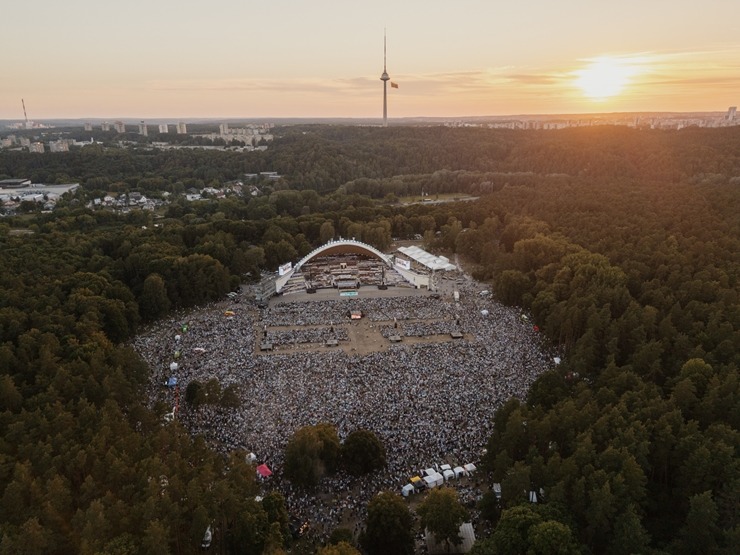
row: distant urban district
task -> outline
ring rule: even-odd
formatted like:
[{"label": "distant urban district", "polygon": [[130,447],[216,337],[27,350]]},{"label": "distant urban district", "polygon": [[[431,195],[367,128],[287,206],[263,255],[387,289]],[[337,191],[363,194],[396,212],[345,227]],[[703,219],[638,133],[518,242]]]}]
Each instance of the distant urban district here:
[{"label": "distant urban district", "polygon": [[[267,122],[217,123],[190,123],[185,122],[149,124],[145,122],[101,121],[94,123],[86,122],[81,127],[68,127],[64,121],[58,129],[54,124],[28,121],[7,123],[6,128],[17,131],[0,139],[0,148],[16,152],[42,153],[46,151],[56,153],[73,151],[87,147],[97,147],[127,149],[148,148],[160,150],[181,149],[213,150],[239,152],[265,151],[274,137],[275,124]],[[613,114],[577,116],[524,116],[520,118],[470,118],[440,121],[446,127],[454,127],[523,130],[557,130],[575,127],[622,126],[643,129],[672,129],[679,130],[689,127],[724,127],[740,125],[736,107],[730,107],[725,114],[710,113],[660,114]],[[28,211],[33,202],[44,210],[52,210],[62,195],[76,190],[79,183],[37,182],[23,178],[0,179],[0,215],[12,214],[19,209]],[[174,194],[183,194],[188,201],[192,201],[234,194],[258,195],[261,189],[253,183],[258,180],[280,181],[281,177],[276,171],[263,171],[258,173],[246,173],[237,179],[219,186],[191,187],[184,191],[178,186]],[[169,190],[149,197],[139,191],[119,195],[114,193],[88,200],[90,206],[104,206],[125,211],[137,208],[154,210],[167,204],[174,198]],[[419,118],[416,125],[440,125],[439,120]],[[358,119],[359,125],[373,125]],[[157,131],[150,134],[150,128]]]},{"label": "distant urban district", "polygon": [[[263,148],[274,138],[270,131],[276,123],[264,122],[243,122],[241,128],[227,122],[194,124],[183,121],[149,124],[143,120],[136,122],[117,120],[112,122],[108,121],[86,122],[81,125],[85,133],[100,132],[103,139],[115,139],[120,146],[136,144],[148,144],[156,148],[165,148],[207,147],[241,149]],[[688,127],[723,127],[740,125],[736,106],[730,106],[726,113],[631,113],[537,116],[450,118],[398,118],[397,123],[403,125],[443,125],[453,127],[483,127],[492,129],[533,130],[549,130],[606,125],[615,125],[646,129],[682,129]],[[26,149],[30,152],[41,153],[47,150],[51,152],[67,152],[70,147],[81,147],[94,141],[93,136],[87,141],[67,137],[72,122],[51,120],[47,123],[37,122],[27,119],[23,122],[6,122],[4,128],[18,132],[33,131],[37,133],[10,134],[0,139],[0,148]],[[372,120],[356,119],[355,123],[361,125],[373,125]],[[348,118],[343,120],[345,124],[354,121]],[[308,118],[304,123],[312,123]],[[64,129],[55,130],[56,126]]]},{"label": "distant urban district", "polygon": [[[17,145],[0,150],[0,265],[0,554],[277,553],[365,554],[470,552],[474,555],[736,553],[740,527],[740,127],[588,125],[553,129],[505,129],[432,124],[380,126],[300,123],[258,127],[250,145],[185,144],[196,134],[218,133],[217,124],[187,122],[187,134],[167,133],[170,144],[188,148],[158,148],[159,135],[79,127],[14,130],[30,141],[48,131],[82,143],[63,152],[31,152]],[[455,387],[456,410],[427,412],[440,390]],[[364,410],[361,427],[343,399]],[[398,280],[391,273],[418,272],[420,279]],[[278,391],[293,401],[281,415]],[[276,294],[279,277],[289,278],[285,294]],[[377,414],[402,415],[387,426]]]}]

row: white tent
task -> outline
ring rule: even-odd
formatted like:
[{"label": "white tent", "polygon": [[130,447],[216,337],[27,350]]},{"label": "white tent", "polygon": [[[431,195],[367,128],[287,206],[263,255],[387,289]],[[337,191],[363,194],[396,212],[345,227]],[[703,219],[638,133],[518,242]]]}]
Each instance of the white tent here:
[{"label": "white tent", "polygon": [[256,461],[257,457],[253,452],[251,452],[247,454],[246,457],[247,462],[252,462]]},{"label": "white tent", "polygon": [[212,532],[211,527],[209,524],[203,538],[201,546],[203,549],[207,549],[211,546],[212,538]]},{"label": "white tent", "polygon": [[537,493],[533,490],[532,489],[529,493],[529,499],[530,503],[536,503],[538,502]]},{"label": "white tent", "polygon": [[493,490],[495,495],[497,499],[500,499],[502,494],[501,484],[499,483],[494,483],[493,486]]},{"label": "white tent", "polygon": [[426,475],[428,476],[424,476],[424,481],[427,488],[432,489],[437,486],[435,478],[432,476]]},{"label": "white tent", "polygon": [[178,334],[176,335],[175,336],[175,341],[179,341],[181,340],[181,336]]},{"label": "white tent", "polygon": [[459,466],[456,466],[453,471],[455,475],[456,478],[460,478],[462,476],[466,475],[466,473],[463,467]]},{"label": "white tent", "polygon": [[455,473],[450,469],[446,469],[443,471],[443,475],[446,482],[447,481],[455,477]]},{"label": "white tent", "polygon": [[477,470],[476,466],[472,463],[469,463],[464,465],[464,469],[466,470],[468,474],[472,474],[473,473]]},{"label": "white tent", "polygon": [[487,317],[489,315],[489,311],[486,309],[482,309],[480,312],[482,316]]},{"label": "white tent", "polygon": [[561,363],[561,358],[559,357],[554,357],[553,360],[556,365]]},{"label": "white tent", "polygon": [[444,464],[440,466],[440,470],[443,471],[447,470],[451,470],[451,466],[448,464]]},{"label": "white tent", "polygon": [[433,271],[437,270],[448,271],[453,271],[457,269],[455,265],[450,263],[446,257],[442,256],[436,256],[416,246],[403,246],[398,248],[398,251],[410,258],[427,269]]},{"label": "white tent", "polygon": [[437,472],[432,476],[435,480],[436,485],[439,486],[443,485],[445,480],[444,479],[443,475]]},{"label": "white tent", "polygon": [[425,469],[424,472],[427,476],[431,476],[437,473],[437,471],[433,468],[430,467],[430,468]]},{"label": "white tent", "polygon": [[179,367],[178,363],[174,362],[173,361],[170,365],[170,371],[176,371]]},{"label": "white tent", "polygon": [[415,492],[415,487],[411,484],[407,484],[403,486],[402,491],[402,496],[407,497]]}]

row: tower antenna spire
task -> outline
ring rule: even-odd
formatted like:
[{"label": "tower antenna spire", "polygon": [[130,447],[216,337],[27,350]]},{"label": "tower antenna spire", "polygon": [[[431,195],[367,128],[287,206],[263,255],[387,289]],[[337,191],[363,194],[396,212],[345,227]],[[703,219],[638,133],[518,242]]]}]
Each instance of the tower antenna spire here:
[{"label": "tower antenna spire", "polygon": [[384,27],[384,72],[386,72],[386,30]]}]

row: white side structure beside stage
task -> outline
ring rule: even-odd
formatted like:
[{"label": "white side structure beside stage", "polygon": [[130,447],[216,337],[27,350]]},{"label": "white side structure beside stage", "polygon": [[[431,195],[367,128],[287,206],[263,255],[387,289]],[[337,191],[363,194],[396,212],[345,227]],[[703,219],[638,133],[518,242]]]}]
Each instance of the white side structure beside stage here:
[{"label": "white side structure beside stage", "polygon": [[413,260],[420,265],[430,271],[453,271],[457,269],[455,265],[449,262],[449,259],[443,256],[436,256],[416,246],[411,246],[407,247],[399,247],[398,251]]}]

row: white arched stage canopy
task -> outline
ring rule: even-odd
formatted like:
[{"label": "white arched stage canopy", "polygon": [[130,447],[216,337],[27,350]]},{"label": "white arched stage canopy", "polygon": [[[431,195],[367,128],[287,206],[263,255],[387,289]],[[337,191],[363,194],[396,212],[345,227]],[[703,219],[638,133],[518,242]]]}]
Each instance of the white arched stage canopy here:
[{"label": "white arched stage canopy", "polygon": [[338,239],[327,243],[315,249],[303,258],[288,272],[276,280],[276,292],[280,292],[285,285],[290,279],[304,264],[317,257],[328,256],[339,254],[358,254],[378,259],[385,263],[389,268],[393,266],[390,257],[368,244],[356,240]]}]

